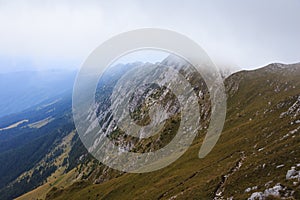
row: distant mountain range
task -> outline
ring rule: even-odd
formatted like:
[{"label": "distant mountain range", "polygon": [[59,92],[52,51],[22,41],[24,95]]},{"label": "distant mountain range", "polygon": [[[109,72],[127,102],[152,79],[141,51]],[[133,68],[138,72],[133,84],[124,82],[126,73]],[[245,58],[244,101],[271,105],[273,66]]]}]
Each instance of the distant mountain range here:
[{"label": "distant mountain range", "polygon": [[[192,145],[186,153],[170,166],[154,172],[142,174],[130,174],[117,171],[103,165],[93,158],[87,151],[79,139],[72,120],[71,103],[71,93],[62,91],[62,95],[56,95],[19,113],[0,118],[0,199],[94,199],[232,199],[278,199],[282,198],[291,199],[300,199],[300,64],[285,65],[274,63],[260,69],[249,71],[241,71],[233,74],[225,79],[225,84],[227,96],[227,115],[224,129],[221,137],[217,144],[209,155],[202,159],[198,159],[198,152],[206,132],[211,110],[208,90],[202,78],[192,73],[181,72],[194,87],[201,104],[202,127]],[[167,127],[163,131],[147,140],[138,141],[129,137],[124,138],[121,130],[117,130],[110,135],[117,145],[134,145],[136,151],[152,151],[160,148],[165,145],[173,138],[180,120],[174,112],[174,117],[167,122]],[[109,99],[114,86],[126,70],[138,65],[143,66],[143,62],[125,65],[119,65],[111,69],[100,82],[96,95],[97,101],[102,103],[97,109],[100,117],[99,122],[103,127],[110,107]],[[141,105],[135,114],[141,114],[140,110],[144,110],[148,105]],[[164,64],[171,67],[174,63],[164,60]],[[181,62],[183,68],[187,65]],[[161,90],[154,89],[160,94]]]},{"label": "distant mountain range", "polygon": [[50,70],[46,71],[25,71],[0,74],[0,117],[3,116],[19,112],[38,104],[53,97],[61,95],[65,92],[72,90],[73,85],[75,78],[76,72],[65,71],[61,70]]}]

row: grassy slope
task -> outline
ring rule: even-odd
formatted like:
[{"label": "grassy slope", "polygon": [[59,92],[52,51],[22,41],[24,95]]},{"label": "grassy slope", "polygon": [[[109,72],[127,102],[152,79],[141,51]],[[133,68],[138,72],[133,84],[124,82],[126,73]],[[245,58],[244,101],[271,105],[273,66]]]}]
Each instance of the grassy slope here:
[{"label": "grassy slope", "polygon": [[[166,199],[174,197],[178,199],[212,199],[220,185],[224,187],[224,197],[233,196],[238,199],[245,199],[252,194],[243,192],[247,187],[258,186],[258,191],[263,191],[267,182],[273,181],[273,185],[279,182],[293,188],[298,196],[298,189],[285,180],[286,171],[293,165],[300,163],[299,133],[282,140],[280,138],[300,125],[291,125],[290,122],[294,120],[289,117],[279,118],[280,114],[290,107],[300,93],[300,66],[290,66],[295,71],[275,69],[275,73],[266,68],[250,72],[240,72],[226,79],[226,85],[228,89],[228,111],[224,130],[220,139],[211,153],[202,160],[197,157],[202,138],[198,137],[186,153],[179,159],[169,166],[158,171],[144,174],[126,174],[98,185],[92,184],[80,186],[81,182],[66,189],[48,193],[48,199]],[[228,174],[239,162],[243,162],[241,168],[231,175],[226,182],[222,185],[222,176]],[[239,82],[237,92],[231,92],[232,86]],[[282,89],[279,93],[273,90],[278,86]],[[281,102],[286,103],[281,107],[276,106]],[[275,168],[281,164],[285,165],[281,168]],[[243,151],[246,157],[242,160]],[[262,151],[257,150],[264,147]]]},{"label": "grassy slope", "polygon": [[[72,184],[75,178],[74,173],[75,175],[75,169],[66,174],[64,174],[64,173],[66,166],[62,166],[63,161],[68,155],[71,149],[71,141],[75,134],[75,132],[71,132],[71,133],[64,138],[63,138],[61,143],[58,147],[63,148],[63,152],[60,156],[55,159],[55,163],[54,163],[58,168],[51,176],[47,178],[47,182],[46,183],[27,193],[15,199],[20,200],[42,199],[44,199],[45,198],[47,193],[54,187],[64,187],[68,186]],[[24,173],[32,173],[34,169],[33,169],[28,172]],[[65,147],[61,146],[65,145]]]}]

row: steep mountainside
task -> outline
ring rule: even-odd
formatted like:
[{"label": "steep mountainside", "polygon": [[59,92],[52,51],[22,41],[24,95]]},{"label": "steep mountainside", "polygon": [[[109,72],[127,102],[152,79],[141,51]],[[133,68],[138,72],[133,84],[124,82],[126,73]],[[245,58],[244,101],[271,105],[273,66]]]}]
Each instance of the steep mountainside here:
[{"label": "steep mountainside", "polygon": [[[298,173],[300,161],[299,135],[300,127],[300,107],[299,103],[300,89],[300,64],[292,65],[272,64],[264,68],[252,71],[242,71],[231,76],[225,80],[228,97],[228,111],[224,130],[219,141],[211,153],[202,160],[197,157],[205,131],[199,134],[190,148],[179,160],[167,167],[158,171],[144,174],[125,174],[93,184],[87,179],[84,186],[73,185],[64,189],[53,189],[47,194],[47,199],[115,199],[121,197],[125,199],[220,199],[228,198],[243,199],[258,196],[262,198],[277,198],[290,197],[296,199],[300,199],[300,193]],[[294,176],[287,176],[287,171]],[[294,171],[288,171],[293,167]]]},{"label": "steep mountainside", "polygon": [[[55,110],[61,114],[48,116],[44,114],[51,110],[50,106],[41,112],[43,117],[33,120],[26,116],[6,118],[0,128],[9,128],[0,131],[0,140],[5,134],[4,152],[17,151],[15,155],[19,155],[33,145],[27,141],[20,144],[15,144],[11,141],[21,141],[25,139],[12,140],[16,137],[25,138],[23,134],[31,134],[31,127],[38,129],[37,134],[41,134],[40,147],[47,146],[47,151],[41,151],[28,168],[24,168],[13,174],[10,179],[4,178],[0,181],[2,186],[0,199],[10,199],[30,190],[17,199],[119,199],[176,199],[224,199],[232,197],[236,199],[244,199],[256,196],[263,198],[277,198],[290,197],[296,199],[300,199],[300,182],[299,178],[300,162],[299,134],[300,128],[300,64],[290,65],[272,64],[263,68],[252,71],[243,71],[233,74],[225,80],[227,95],[227,115],[224,129],[221,137],[211,153],[203,159],[198,159],[198,152],[206,132],[206,126],[209,120],[210,106],[207,89],[201,78],[182,72],[197,89],[199,102],[202,106],[202,115],[206,116],[199,133],[192,145],[184,155],[170,166],[154,172],[142,174],[128,174],[113,170],[101,164],[87,153],[74,130],[69,103],[64,104],[57,102],[52,106],[63,106]],[[175,115],[166,130],[157,136],[161,139],[154,138],[137,143],[137,151],[151,151],[165,145],[174,135],[179,119]],[[99,87],[97,99],[102,102],[106,102],[103,107],[99,107],[99,116],[109,108],[109,96],[116,81],[122,75],[122,70],[116,70],[104,81],[109,88]],[[11,154],[0,153],[0,162],[12,161],[6,170],[17,160],[21,157],[4,157]],[[140,105],[139,109],[134,114],[145,116],[141,111],[148,105]],[[112,139],[118,142],[122,132],[113,133]],[[41,136],[52,135],[48,132],[53,132],[54,140],[49,140]],[[1,178],[5,176],[5,169],[0,168]],[[123,144],[134,141],[134,139],[121,140]],[[29,116],[37,116],[38,112],[33,110]],[[28,182],[32,184],[31,188],[24,188]],[[141,123],[148,119],[141,117]],[[154,89],[158,95],[162,91]],[[167,96],[168,100],[173,100],[172,96]],[[25,147],[19,150],[16,146]],[[61,111],[65,105],[65,113]],[[17,136],[11,136],[10,132]],[[19,187],[21,191],[16,192]]]},{"label": "steep mountainside", "polygon": [[[33,189],[38,185],[43,183],[45,179],[54,172],[58,166],[53,164],[55,158],[63,153],[62,148],[58,147],[66,136],[74,130],[74,127],[70,111],[71,107],[70,93],[49,100],[31,109],[29,109],[21,113],[8,116],[0,119],[0,199],[11,199],[12,197],[16,197],[25,192]],[[43,161],[48,164],[42,165],[38,168],[33,168]],[[27,172],[26,175],[22,173]]]}]

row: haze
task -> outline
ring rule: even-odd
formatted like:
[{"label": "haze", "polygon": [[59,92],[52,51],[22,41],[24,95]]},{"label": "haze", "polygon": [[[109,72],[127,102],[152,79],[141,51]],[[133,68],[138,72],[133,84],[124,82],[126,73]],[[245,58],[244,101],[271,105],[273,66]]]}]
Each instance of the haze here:
[{"label": "haze", "polygon": [[170,29],[186,35],[201,45],[216,64],[220,67],[256,68],[272,62],[294,63],[299,62],[300,42],[300,28],[299,24],[300,16],[300,1],[294,0],[285,1],[279,0],[249,0],[241,1],[237,0],[197,1],[181,1],[177,0],[159,1],[143,1],[139,0],[125,1],[49,1],[10,1],[0,1],[0,73],[24,70],[41,70],[57,68],[68,69],[78,69],[93,49],[112,36],[122,32],[138,28],[151,27]]}]

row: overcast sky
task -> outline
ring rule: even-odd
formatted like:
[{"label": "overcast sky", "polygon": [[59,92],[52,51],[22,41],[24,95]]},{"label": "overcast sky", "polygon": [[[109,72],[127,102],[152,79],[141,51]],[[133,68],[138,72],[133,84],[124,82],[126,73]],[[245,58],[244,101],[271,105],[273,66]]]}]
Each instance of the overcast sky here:
[{"label": "overcast sky", "polygon": [[0,0],[0,72],[4,72],[31,69],[39,69],[60,68],[75,69],[79,68],[91,51],[104,41],[116,34],[138,28],[153,27],[170,29],[186,35],[202,46],[215,63],[219,66],[230,66],[244,68],[256,68],[272,62],[278,62],[289,63],[300,62],[300,0],[218,0],[196,1],[156,0],[99,1],[53,0],[35,0],[31,1],[21,0]]}]

